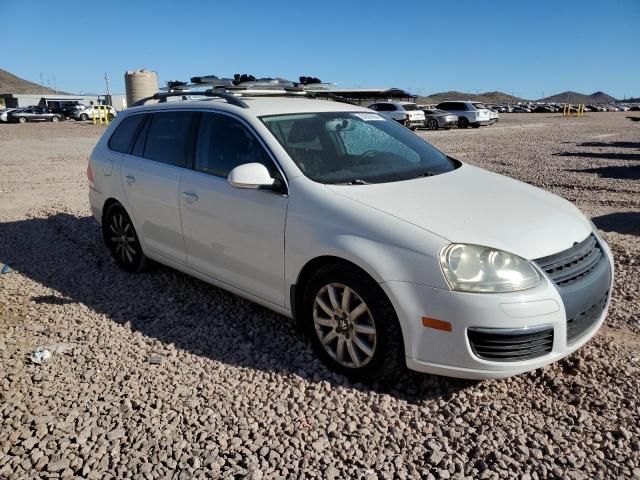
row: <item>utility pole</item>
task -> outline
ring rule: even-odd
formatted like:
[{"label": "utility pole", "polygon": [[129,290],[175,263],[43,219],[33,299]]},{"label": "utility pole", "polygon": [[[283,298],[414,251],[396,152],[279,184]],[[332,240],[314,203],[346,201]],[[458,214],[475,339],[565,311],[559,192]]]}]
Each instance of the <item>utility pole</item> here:
[{"label": "utility pole", "polygon": [[42,90],[42,94],[44,94],[45,93],[43,75],[41,71],[40,76],[40,83]]},{"label": "utility pole", "polygon": [[57,76],[53,75],[53,82],[55,94],[57,94],[58,93],[57,88],[57,84],[56,77]]},{"label": "utility pole", "polygon": [[106,84],[106,95],[109,96],[110,94],[109,82],[109,78],[106,72],[105,71],[104,77]]}]

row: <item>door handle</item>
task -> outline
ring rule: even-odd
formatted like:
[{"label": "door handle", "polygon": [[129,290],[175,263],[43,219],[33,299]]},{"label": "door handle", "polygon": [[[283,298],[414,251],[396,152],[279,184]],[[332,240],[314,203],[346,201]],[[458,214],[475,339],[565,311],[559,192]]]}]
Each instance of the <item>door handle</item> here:
[{"label": "door handle", "polygon": [[125,177],[128,184],[131,185],[136,181],[135,177],[131,175],[128,175]]},{"label": "door handle", "polygon": [[198,201],[198,197],[197,194],[190,192],[182,192],[182,197],[190,204]]}]

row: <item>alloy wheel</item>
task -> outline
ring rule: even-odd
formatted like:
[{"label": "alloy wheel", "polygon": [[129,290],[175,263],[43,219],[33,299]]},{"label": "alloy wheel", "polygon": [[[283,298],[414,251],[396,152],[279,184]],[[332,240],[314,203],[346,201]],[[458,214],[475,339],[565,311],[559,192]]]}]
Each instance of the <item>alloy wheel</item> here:
[{"label": "alloy wheel", "polygon": [[339,283],[330,283],[319,290],[315,297],[313,305],[313,320],[316,334],[324,350],[340,365],[351,368],[359,368],[368,364],[374,356],[376,347],[376,327],[370,309],[361,297],[356,292],[346,285]]},{"label": "alloy wheel", "polygon": [[120,257],[122,263],[133,264],[138,248],[132,224],[122,213],[118,212],[111,216],[109,226],[109,238],[113,246],[113,250],[115,255]]}]

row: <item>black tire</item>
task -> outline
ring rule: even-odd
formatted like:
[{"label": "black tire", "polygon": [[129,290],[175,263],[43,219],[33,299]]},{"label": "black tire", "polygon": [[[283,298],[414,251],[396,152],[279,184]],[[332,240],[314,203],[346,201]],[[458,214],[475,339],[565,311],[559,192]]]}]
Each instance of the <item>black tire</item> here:
[{"label": "black tire", "polygon": [[81,121],[85,121],[88,120],[88,115],[85,113],[81,113],[83,114],[80,114],[79,118]]},{"label": "black tire", "polygon": [[[148,264],[148,260],[144,254],[136,232],[132,222],[125,209],[118,203],[114,203],[108,209],[104,217],[102,228],[104,242],[111,253],[115,261],[121,269],[131,273],[137,273],[143,271]],[[125,236],[125,239],[119,241],[115,238],[121,238]]]},{"label": "black tire", "polygon": [[466,117],[462,117],[458,119],[458,128],[468,128],[469,124],[469,122],[467,118]]},{"label": "black tire", "polygon": [[410,122],[410,121],[408,118],[404,120],[403,124],[406,128],[410,128],[411,127]]},{"label": "black tire", "polygon": [[411,131],[415,131],[417,130],[417,126],[411,126],[409,127]]},{"label": "black tire", "polygon": [[57,116],[53,116],[51,119],[51,121],[56,123],[60,121],[60,118]]},{"label": "black tire", "polygon": [[480,124],[477,124],[475,123],[471,125],[473,129],[474,128],[479,128],[480,126]]},{"label": "black tire", "polygon": [[18,117],[18,122],[21,123],[26,123],[27,121],[26,117]]},{"label": "black tire", "polygon": [[429,119],[427,123],[427,128],[430,130],[437,130],[438,128],[438,124],[437,120],[433,119]]},{"label": "black tire", "polygon": [[[404,349],[402,332],[395,312],[390,302],[378,284],[365,273],[354,267],[336,264],[324,267],[314,274],[306,287],[302,304],[302,322],[316,352],[323,362],[332,370],[346,376],[355,381],[370,382],[383,382],[398,374],[404,365]],[[358,318],[364,315],[371,321],[375,330],[375,339],[372,347],[373,353],[363,366],[347,366],[339,362],[323,347],[314,319],[316,296],[329,286],[339,284],[349,287],[355,305],[359,305],[357,297],[365,303],[368,310]],[[325,332],[338,332],[338,327],[320,327]],[[353,328],[347,335],[355,335]],[[350,352],[348,352],[349,359],[353,360]],[[356,350],[362,355],[364,351]],[[339,340],[335,335],[337,345]]]},{"label": "black tire", "polygon": [[114,117],[114,115],[110,113],[107,114],[107,119],[109,122],[113,121]]}]

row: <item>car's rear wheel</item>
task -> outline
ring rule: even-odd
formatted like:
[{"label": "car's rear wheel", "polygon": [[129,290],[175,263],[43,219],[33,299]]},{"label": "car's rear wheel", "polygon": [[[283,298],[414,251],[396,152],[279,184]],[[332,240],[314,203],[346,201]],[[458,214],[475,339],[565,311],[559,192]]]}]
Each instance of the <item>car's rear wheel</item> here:
[{"label": "car's rear wheel", "polygon": [[306,288],[303,305],[304,322],[315,350],[323,361],[333,370],[356,380],[365,381],[383,381],[400,370],[404,357],[402,335],[395,311],[379,285],[364,273],[355,268],[339,265],[334,265],[322,269],[315,274]]},{"label": "car's rear wheel", "polygon": [[136,232],[133,224],[129,216],[123,207],[119,203],[114,203],[108,209],[103,222],[103,238],[113,257],[116,262],[123,270],[134,273],[142,271],[145,267],[147,263],[147,259],[143,252]]},{"label": "car's rear wheel", "polygon": [[437,130],[438,128],[438,124],[437,120],[433,119],[430,119],[427,123],[427,128],[431,130]]},{"label": "car's rear wheel", "polygon": [[19,117],[18,120],[19,123],[26,123],[27,120],[26,117]]},{"label": "car's rear wheel", "polygon": [[110,113],[108,113],[107,116],[107,120],[110,122],[114,119],[114,115]]},{"label": "car's rear wheel", "polygon": [[60,120],[58,116],[53,116],[51,119],[52,122],[59,122],[59,120]]},{"label": "car's rear wheel", "polygon": [[81,121],[85,121],[88,120],[88,115],[85,113],[81,113],[79,117]]},{"label": "car's rear wheel", "polygon": [[480,126],[480,124],[479,123],[475,123],[471,125],[473,129],[474,128],[479,128]]},{"label": "car's rear wheel", "polygon": [[461,128],[468,128],[469,124],[468,118],[462,117],[458,119],[458,127]]}]

